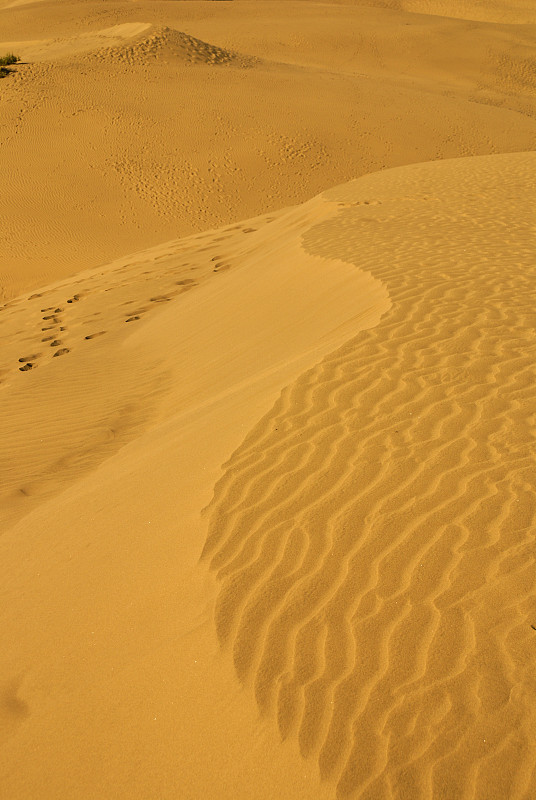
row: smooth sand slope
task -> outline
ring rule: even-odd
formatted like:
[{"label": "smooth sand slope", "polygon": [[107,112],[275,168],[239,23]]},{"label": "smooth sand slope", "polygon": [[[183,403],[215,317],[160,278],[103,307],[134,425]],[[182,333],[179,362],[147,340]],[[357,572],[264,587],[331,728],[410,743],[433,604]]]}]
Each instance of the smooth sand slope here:
[{"label": "smooth sand slope", "polygon": [[24,61],[0,86],[0,219],[0,298],[5,298],[167,240],[238,221],[304,201],[333,185],[388,167],[443,158],[535,149],[536,145],[534,48],[536,15],[533,3],[437,3],[385,2],[312,4],[308,2],[206,2],[58,0],[14,5],[0,0],[0,53],[13,49]]},{"label": "smooth sand slope", "polygon": [[2,783],[7,797],[400,798],[531,798],[534,785],[535,636],[534,501],[534,154],[524,153],[409,166],[361,178],[287,212],[157,248],[16,301],[0,312],[13,352],[4,362],[2,457],[15,481],[2,501],[8,513],[0,543],[4,573],[2,695]]}]

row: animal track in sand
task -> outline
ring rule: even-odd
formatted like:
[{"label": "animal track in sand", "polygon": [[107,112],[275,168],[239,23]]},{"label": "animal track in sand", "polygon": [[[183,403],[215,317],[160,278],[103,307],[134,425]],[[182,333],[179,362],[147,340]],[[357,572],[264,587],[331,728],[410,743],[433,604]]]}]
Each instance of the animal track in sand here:
[{"label": "animal track in sand", "polygon": [[243,230],[243,234],[244,233],[256,232],[257,229],[251,228],[244,228]]},{"label": "animal track in sand", "polygon": [[50,347],[57,347],[61,345],[62,344],[61,340],[54,339],[50,344]]},{"label": "animal track in sand", "polygon": [[86,340],[90,340],[97,337],[102,335],[106,333],[106,331],[100,331],[89,335],[87,335],[84,337]]},{"label": "animal track in sand", "polygon": [[136,315],[134,316],[132,316],[126,319],[125,322],[129,322],[137,320],[141,319],[140,318],[140,316]]},{"label": "animal track in sand", "polygon": [[192,286],[198,285],[197,282],[192,279],[185,279],[177,281],[176,282],[177,285],[186,286]]},{"label": "animal track in sand", "polygon": [[17,360],[21,363],[31,362],[38,358],[42,354],[33,354],[33,355],[25,357],[21,357]]},{"label": "animal track in sand", "polygon": [[67,303],[71,304],[74,302],[76,302],[81,299],[79,294],[75,294],[73,297],[67,300]]},{"label": "animal track in sand", "polygon": [[29,362],[25,364],[23,365],[25,366],[19,367],[20,372],[21,371],[28,371],[34,368],[35,365],[33,363]]},{"label": "animal track in sand", "polygon": [[163,295],[161,296],[157,296],[150,298],[150,302],[154,302],[157,303],[162,302],[166,302],[171,300],[171,297]]},{"label": "animal track in sand", "polygon": [[61,355],[69,353],[71,351],[67,348],[63,348],[55,352],[53,357],[61,356]]}]

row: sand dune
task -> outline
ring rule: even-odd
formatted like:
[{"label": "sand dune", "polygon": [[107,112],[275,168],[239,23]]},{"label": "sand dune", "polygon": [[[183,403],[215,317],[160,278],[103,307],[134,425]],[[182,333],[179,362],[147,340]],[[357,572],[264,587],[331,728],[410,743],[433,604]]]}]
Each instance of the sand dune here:
[{"label": "sand dune", "polygon": [[[259,371],[256,380],[278,387],[312,358],[347,336],[348,332],[370,322],[387,301],[381,284],[342,265],[334,272],[319,259],[303,256],[298,239],[313,221],[332,215],[336,205],[318,200],[292,211],[188,239],[174,241],[123,259],[107,267],[79,274],[74,281],[59,282],[31,295],[11,301],[1,309],[0,334],[4,343],[0,363],[2,402],[0,476],[4,522],[28,513],[35,504],[114,453],[158,417],[158,397],[173,387],[173,410],[197,408],[235,391],[246,381],[254,385],[255,365]],[[145,324],[155,316],[162,318],[155,330],[145,331]],[[302,297],[303,283],[314,283]],[[253,317],[249,308],[260,303]],[[28,423],[20,427],[21,414]]]},{"label": "sand dune", "polygon": [[532,193],[524,215],[519,203],[519,188],[530,189],[536,157],[524,154],[416,166],[369,177],[327,193],[328,198],[348,205],[331,224],[317,226],[304,237],[305,248],[317,254],[335,254],[363,266],[387,286],[393,306],[378,325],[344,346],[284,390],[279,401],[234,453],[216,490],[205,552],[223,584],[215,607],[219,640],[231,649],[238,676],[253,687],[261,711],[275,715],[282,737],[296,736],[303,757],[318,756],[322,778],[337,779],[339,796],[378,797],[418,797],[528,797],[534,776],[533,713],[526,705],[530,684],[526,647],[532,648],[535,574],[531,534],[536,508],[534,493],[534,428],[522,410],[534,402],[533,286],[535,258]]},{"label": "sand dune", "polygon": [[431,14],[446,17],[459,18],[477,21],[496,22],[504,22],[511,24],[536,23],[536,14],[534,6],[531,0],[491,0],[485,3],[478,0],[458,0],[454,2],[444,2],[440,0],[385,0],[390,7],[420,14]]},{"label": "sand dune", "polygon": [[285,4],[140,2],[115,5],[44,0],[39,5],[0,9],[2,17],[0,52],[14,50],[25,60],[2,84],[0,114],[1,182],[0,297],[7,298],[164,241],[232,223],[310,199],[327,187],[388,167],[443,158],[533,149],[536,136],[534,113],[533,27],[454,19],[374,6]]},{"label": "sand dune", "polygon": [[[58,313],[69,353],[33,357],[34,370],[4,365],[3,409],[26,385],[25,432],[6,414],[2,442],[13,459],[8,473],[56,475],[54,487],[35,478],[36,496],[7,497],[20,521],[8,523],[0,542],[8,583],[2,624],[12,645],[5,660],[3,777],[9,797],[48,796],[195,796],[256,797],[530,797],[534,769],[532,672],[534,563],[530,533],[534,515],[531,412],[534,395],[532,184],[532,153],[415,165],[361,178],[294,210],[159,247],[9,305],[2,313],[21,352],[35,349],[33,328],[46,304],[66,303]],[[107,451],[97,439],[90,464],[77,462],[78,480],[46,452],[60,443],[74,458],[80,391],[95,398],[78,421],[88,444],[92,432],[124,427]],[[147,417],[129,429],[117,384],[129,392],[133,379]],[[128,366],[109,392],[101,389],[116,370],[116,357]],[[103,416],[100,394],[117,402]],[[231,667],[246,688],[238,696]],[[51,385],[67,389],[61,404]],[[219,464],[235,449],[218,481]],[[209,564],[219,583],[206,582]],[[95,763],[107,764],[95,782]]]},{"label": "sand dune", "polygon": [[0,0],[0,53],[13,49],[23,58],[0,83],[0,561],[2,568],[0,683],[0,795],[11,800],[156,800],[533,800],[536,783],[534,648],[536,632],[534,529],[535,510],[535,146],[534,7],[529,0],[270,2]]}]

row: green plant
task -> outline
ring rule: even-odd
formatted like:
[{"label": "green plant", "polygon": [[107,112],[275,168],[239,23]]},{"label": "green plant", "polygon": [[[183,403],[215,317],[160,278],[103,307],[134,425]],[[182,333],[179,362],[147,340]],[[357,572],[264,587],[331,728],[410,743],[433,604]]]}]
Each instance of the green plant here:
[{"label": "green plant", "polygon": [[21,59],[12,53],[8,53],[4,56],[0,57],[0,67],[5,67],[16,63]]}]

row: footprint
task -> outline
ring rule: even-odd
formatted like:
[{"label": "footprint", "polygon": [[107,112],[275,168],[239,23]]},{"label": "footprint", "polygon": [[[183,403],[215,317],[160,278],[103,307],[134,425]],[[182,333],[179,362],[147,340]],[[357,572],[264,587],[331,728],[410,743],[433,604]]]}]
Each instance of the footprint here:
[{"label": "footprint", "polygon": [[55,314],[60,313],[64,310],[63,309],[58,307],[54,311]]},{"label": "footprint", "polygon": [[[22,681],[21,675],[12,680],[8,683],[3,685],[0,691],[0,715],[4,721],[13,721],[21,720],[28,716],[30,712],[28,704],[19,696],[19,692]],[[22,490],[23,494],[26,493]]]},{"label": "footprint", "polygon": [[171,298],[167,296],[155,296],[157,297],[150,298],[150,302],[166,302],[171,300]]},{"label": "footprint", "polygon": [[56,339],[57,340],[52,341],[50,344],[51,347],[57,347],[61,345],[62,343],[61,341]]},{"label": "footprint", "polygon": [[49,308],[45,308],[41,309],[41,313],[45,313],[49,311],[53,310],[53,307],[47,307]]},{"label": "footprint", "polygon": [[247,233],[254,232],[258,229],[250,228],[244,228],[243,231],[243,233]]},{"label": "footprint", "polygon": [[140,316],[136,316],[138,315],[134,316],[133,316],[126,319],[125,322],[128,322],[138,320],[140,319]]},{"label": "footprint", "polygon": [[73,297],[67,300],[67,303],[72,303],[77,301],[80,299],[80,295],[79,294],[75,294]]},{"label": "footprint", "polygon": [[54,339],[54,336],[52,335],[50,335],[45,337],[40,341],[45,342],[50,341]]},{"label": "footprint", "polygon": [[104,334],[107,332],[105,331],[100,331],[89,335],[86,335],[84,338],[87,340],[89,340]]},{"label": "footprint", "polygon": [[55,315],[53,314],[45,316],[42,318],[45,322],[46,321],[50,320],[55,319]]},{"label": "footprint", "polygon": [[42,296],[41,294],[33,294],[26,299],[29,300],[30,300],[38,298]]},{"label": "footprint", "polygon": [[26,357],[22,357],[17,360],[21,363],[23,363],[30,362],[38,358],[40,354],[33,354],[33,355]]},{"label": "footprint", "polygon": [[230,265],[221,262],[216,264],[213,270],[213,272],[225,271],[226,270],[230,269]]},{"label": "footprint", "polygon": [[185,279],[177,281],[176,282],[177,285],[197,285],[196,281],[192,279]]},{"label": "footprint", "polygon": [[20,372],[21,371],[26,371],[30,370],[34,368],[34,364],[30,362],[27,363],[23,365],[25,366],[19,367]]},{"label": "footprint", "polygon": [[63,348],[55,352],[53,357],[61,356],[62,355],[70,352],[71,351],[67,348]]}]

